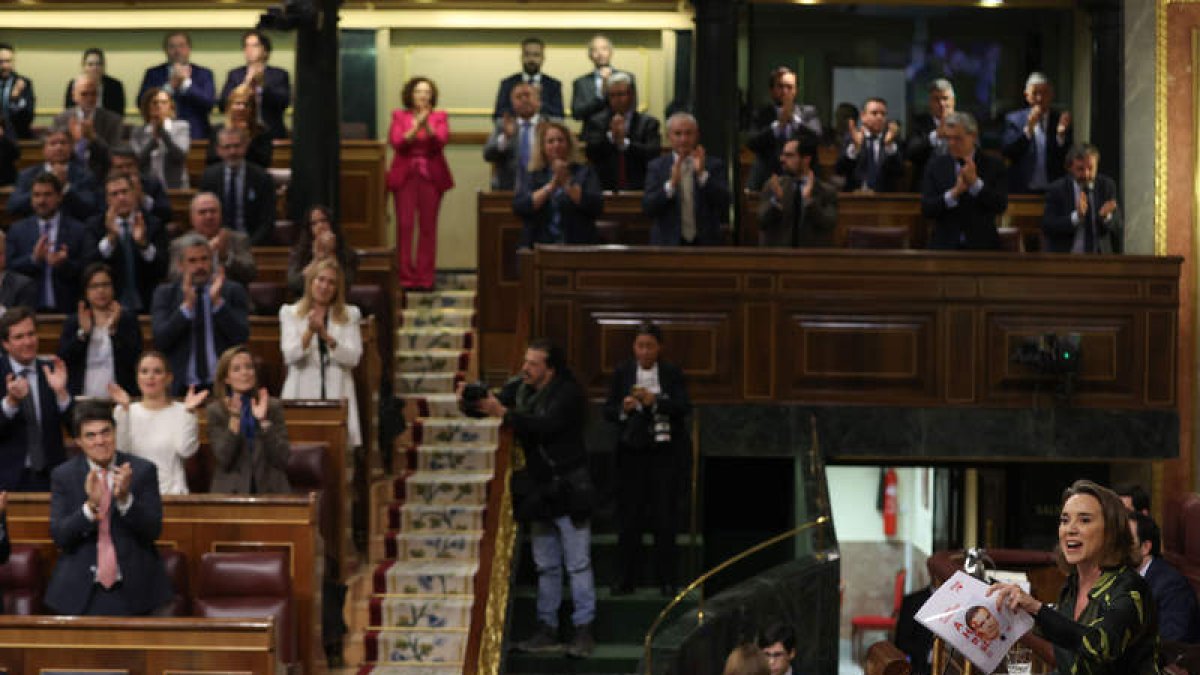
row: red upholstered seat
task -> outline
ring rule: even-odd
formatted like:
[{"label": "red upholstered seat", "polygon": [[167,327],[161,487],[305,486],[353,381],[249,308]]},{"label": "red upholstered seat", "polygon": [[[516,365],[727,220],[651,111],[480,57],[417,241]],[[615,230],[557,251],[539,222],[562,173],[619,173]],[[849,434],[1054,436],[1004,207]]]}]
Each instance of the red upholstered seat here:
[{"label": "red upholstered seat", "polygon": [[277,316],[280,307],[284,304],[286,297],[286,289],[283,284],[272,282],[254,281],[249,284],[248,291],[256,316]]},{"label": "red upholstered seat", "polygon": [[190,587],[185,554],[177,549],[160,547],[159,552],[168,576],[171,580],[174,592],[172,600],[155,611],[155,615],[181,617],[190,615]]},{"label": "red upholstered seat", "polygon": [[262,552],[206,553],[202,556],[194,603],[194,615],[202,617],[239,617],[252,618],[269,616],[274,617],[279,641],[279,654],[284,663],[293,664],[298,661],[295,611],[287,556],[283,551],[260,551]]},{"label": "red upholstered seat", "polygon": [[27,544],[13,543],[11,547],[11,553],[8,561],[0,567],[0,590],[3,594],[3,613],[13,615],[34,615],[43,613],[42,601],[44,590],[44,579],[41,568],[42,564],[41,557],[37,547]]},{"label": "red upholstered seat", "polygon": [[894,631],[897,621],[897,617],[903,601],[906,575],[906,570],[902,569],[896,573],[894,584],[894,600],[891,615],[861,615],[852,617],[851,622],[851,655],[856,661],[862,651],[862,632],[867,631]]}]

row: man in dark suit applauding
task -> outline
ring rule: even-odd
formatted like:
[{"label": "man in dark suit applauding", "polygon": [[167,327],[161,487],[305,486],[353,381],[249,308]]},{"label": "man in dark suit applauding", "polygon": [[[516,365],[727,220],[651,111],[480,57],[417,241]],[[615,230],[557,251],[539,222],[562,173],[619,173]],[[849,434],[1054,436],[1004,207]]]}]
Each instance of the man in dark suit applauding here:
[{"label": "man in dark suit applauding", "polygon": [[903,162],[898,146],[900,128],[898,123],[887,119],[887,103],[883,98],[871,97],[864,102],[859,123],[849,120],[844,147],[836,165],[836,171],[845,178],[845,191],[892,192],[900,189],[899,183],[903,173]]},{"label": "man in dark suit applauding", "polygon": [[0,318],[7,310],[17,306],[23,306],[32,310],[36,308],[38,299],[37,286],[32,280],[18,273],[6,270],[6,263],[7,235],[0,229]]},{"label": "man in dark suit applauding", "polygon": [[1123,219],[1116,199],[1117,193],[1115,181],[1098,173],[1099,151],[1094,145],[1074,145],[1068,153],[1066,163],[1068,173],[1051,184],[1047,191],[1042,226],[1047,251],[1063,253],[1121,253],[1123,249]]},{"label": "man in dark suit applauding", "polygon": [[165,276],[167,239],[165,228],[156,218],[140,209],[137,203],[138,197],[129,175],[112,173],[105,182],[106,212],[93,218],[88,225],[93,239],[96,243],[94,259],[109,264],[113,271],[116,296],[124,308],[139,313],[146,313],[154,289]]},{"label": "man in dark suit applauding", "polygon": [[248,309],[248,296],[243,286],[226,278],[223,269],[213,269],[213,254],[207,238],[191,231],[171,243],[173,282],[159,286],[154,295],[152,314],[153,341],[155,346],[167,356],[171,369],[175,375],[173,393],[183,396],[191,385],[201,389],[212,386],[218,357],[228,348],[246,342],[249,336]]},{"label": "man in dark suit applauding", "polygon": [[163,49],[167,56],[166,62],[146,70],[139,91],[137,101],[141,101],[146,91],[152,87],[162,88],[174,98],[178,118],[188,121],[192,139],[208,139],[210,134],[209,114],[215,102],[215,81],[211,69],[190,63],[191,45],[190,37],[185,31],[173,31],[164,36]]},{"label": "man in dark suit applauding", "polygon": [[731,198],[724,163],[719,159],[707,156],[699,142],[699,130],[697,120],[689,113],[677,112],[667,120],[667,134],[673,153],[653,159],[648,166],[643,203],[643,212],[654,220],[650,235],[650,244],[664,246],[693,245],[719,245],[725,242],[721,226],[727,217]]},{"label": "man in dark suit applauding", "polygon": [[521,49],[522,72],[513,74],[501,81],[498,91],[493,114],[493,121],[515,113],[511,98],[513,88],[518,84],[524,83],[535,87],[538,91],[544,114],[550,117],[560,119],[565,117],[562,94],[562,86],[560,81],[542,72],[545,46],[541,38],[529,37],[522,42]]},{"label": "man in dark suit applauding", "polygon": [[27,216],[33,212],[31,200],[34,180],[43,173],[49,172],[57,176],[63,187],[64,193],[62,205],[63,210],[74,219],[85,222],[101,210],[101,186],[97,185],[95,176],[84,162],[76,160],[72,154],[70,137],[66,129],[52,129],[44,135],[42,151],[44,162],[23,169],[18,176],[13,192],[10,196],[6,208],[9,214],[16,216]]},{"label": "man in dark suit applauding", "polygon": [[1145,578],[1158,609],[1158,623],[1160,638],[1165,641],[1192,643],[1200,643],[1200,607],[1189,583],[1176,569],[1160,557],[1161,541],[1160,530],[1152,518],[1142,513],[1129,512],[1129,521],[1134,543],[1134,559],[1139,562],[1137,571]]},{"label": "man in dark suit applauding", "polygon": [[821,123],[815,106],[797,103],[797,74],[786,66],[779,66],[771,71],[768,81],[772,101],[755,111],[750,135],[746,141],[746,147],[756,154],[747,187],[751,190],[760,190],[770,176],[779,172],[779,157],[784,145],[789,139],[811,133],[815,140],[821,133]]},{"label": "man in dark suit applauding", "polygon": [[783,146],[780,159],[782,173],[770,177],[763,189],[759,209],[760,244],[765,246],[788,247],[826,247],[832,245],[832,237],[837,221],[837,196],[835,188],[820,180],[813,169],[818,149],[816,135],[804,134],[798,139],[788,140]]},{"label": "man in dark suit applauding", "polygon": [[660,122],[654,117],[637,112],[633,105],[636,95],[632,78],[628,73],[618,72],[610,77],[607,84],[607,107],[589,118],[583,132],[588,160],[596,169],[603,188],[607,190],[638,190],[644,188],[647,163],[661,154]]},{"label": "man in dark suit applauding", "polygon": [[244,33],[242,37],[243,54],[247,64],[230,70],[220,96],[220,109],[225,112],[228,95],[237,86],[248,81],[258,97],[258,111],[270,137],[276,139],[288,139],[288,131],[284,122],[284,114],[291,100],[290,78],[285,70],[267,64],[272,50],[271,40],[261,31],[253,29]]},{"label": "man in dark suit applauding", "polygon": [[36,99],[31,81],[15,72],[15,48],[11,44],[0,42],[0,126],[4,126],[7,133],[13,133],[17,138],[27,139],[32,137],[31,130]]},{"label": "man in dark suit applauding", "polygon": [[32,189],[32,201],[34,215],[11,225],[9,233],[9,246],[14,270],[36,281],[38,292],[37,310],[46,312],[68,313],[74,309],[80,295],[80,276],[87,251],[85,226],[61,211],[62,185],[54,174],[44,173],[35,179]]},{"label": "man in dark suit applauding", "polygon": [[906,158],[913,164],[913,191],[920,191],[925,168],[931,156],[946,153],[945,139],[942,134],[942,123],[946,115],[954,112],[956,99],[952,84],[946,79],[938,78],[931,83],[928,94],[928,112],[915,114],[905,150]]},{"label": "man in dark suit applauding", "polygon": [[162,527],[162,505],[154,463],[116,450],[116,435],[111,403],[95,400],[81,402],[76,412],[76,436],[83,452],[53,471],[52,475],[50,528],[53,539],[60,553],[44,599],[53,612],[66,615],[124,616],[147,615],[172,597],[172,587],[155,544]]},{"label": "man in dark suit applauding", "polygon": [[999,249],[1000,243],[995,220],[1006,210],[1008,199],[1004,181],[1004,166],[1001,160],[980,151],[977,146],[978,128],[973,116],[964,112],[957,112],[946,116],[942,124],[948,154],[934,156],[929,162],[923,179],[922,212],[925,217],[936,221],[929,245],[930,249],[969,249],[978,250]]},{"label": "man in dark suit applauding", "polygon": [[1054,90],[1051,83],[1043,73],[1034,72],[1027,79],[1024,94],[1029,107],[1008,113],[1005,118],[1005,130],[1003,140],[1003,153],[1009,161],[1009,191],[1014,194],[1043,193],[1050,183],[1063,175],[1065,154],[1072,144],[1071,112],[1052,108]]},{"label": "man in dark suit applauding", "polygon": [[0,490],[31,491],[46,491],[50,485],[50,471],[64,460],[63,430],[69,417],[73,401],[68,389],[68,374],[65,364],[56,357],[50,360],[37,359],[38,340],[35,316],[27,307],[10,307],[0,319],[0,343],[5,353],[0,359],[0,377],[3,381],[4,394],[0,402]]},{"label": "man in dark suit applauding", "polygon": [[[603,109],[605,105],[604,88],[609,78],[616,72],[623,72],[613,68],[611,62],[613,51],[612,42],[605,35],[595,35],[589,43],[588,55],[594,66],[593,70],[573,80],[572,117],[577,120],[584,121]],[[631,81],[636,86],[636,81],[630,73]]]},{"label": "man in dark suit applauding", "polygon": [[270,238],[275,222],[275,195],[273,179],[265,169],[245,160],[248,141],[244,129],[225,127],[218,134],[218,152],[222,161],[206,168],[202,177],[200,190],[217,194],[221,199],[224,223],[229,229],[246,233],[250,237],[252,245],[262,245]]}]

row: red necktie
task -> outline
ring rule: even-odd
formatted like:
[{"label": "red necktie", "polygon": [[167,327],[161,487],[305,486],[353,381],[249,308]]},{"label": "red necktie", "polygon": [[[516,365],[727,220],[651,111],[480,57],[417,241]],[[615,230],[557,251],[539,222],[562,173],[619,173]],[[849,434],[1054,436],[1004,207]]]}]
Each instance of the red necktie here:
[{"label": "red necktie", "polygon": [[111,534],[111,519],[112,493],[108,481],[108,470],[100,469],[100,477],[103,487],[103,493],[99,509],[99,530],[97,546],[97,568],[96,577],[98,582],[106,589],[110,588],[117,582],[118,568],[116,556]]}]

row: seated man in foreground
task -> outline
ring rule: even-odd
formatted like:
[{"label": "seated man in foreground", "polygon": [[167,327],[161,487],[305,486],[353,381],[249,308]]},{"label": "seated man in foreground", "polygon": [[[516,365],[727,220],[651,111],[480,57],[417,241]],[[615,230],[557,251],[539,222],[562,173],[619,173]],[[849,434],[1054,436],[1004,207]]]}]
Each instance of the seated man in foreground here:
[{"label": "seated man in foreground", "polygon": [[94,400],[81,402],[76,411],[76,436],[83,452],[54,470],[51,477],[51,535],[60,552],[44,601],[57,614],[116,616],[147,615],[172,597],[172,587],[155,545],[162,528],[162,508],[155,466],[151,462],[115,450],[115,426],[110,403]]},{"label": "seated man in foreground", "polygon": [[1150,516],[1136,512],[1129,512],[1129,522],[1134,544],[1134,560],[1139,561],[1138,571],[1145,579],[1150,588],[1158,610],[1159,633],[1161,640],[1194,644],[1200,642],[1200,608],[1187,580],[1183,575],[1161,557],[1161,538],[1159,528]]}]

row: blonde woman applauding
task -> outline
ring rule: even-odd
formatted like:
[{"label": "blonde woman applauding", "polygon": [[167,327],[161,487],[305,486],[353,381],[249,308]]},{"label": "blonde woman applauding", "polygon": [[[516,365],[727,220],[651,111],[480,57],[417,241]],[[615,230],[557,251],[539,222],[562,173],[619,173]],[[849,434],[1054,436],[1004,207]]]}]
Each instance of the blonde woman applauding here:
[{"label": "blonde woman applauding", "polygon": [[351,447],[363,445],[352,372],[362,356],[362,340],[359,325],[361,314],[357,307],[344,303],[344,284],[341,271],[334,257],[314,261],[305,270],[304,296],[296,304],[282,306],[279,312],[281,331],[281,349],[288,373],[282,392],[282,398],[344,399],[348,401],[348,434]]},{"label": "blonde woman applauding", "polygon": [[198,424],[194,412],[207,399],[208,391],[197,392],[190,387],[184,401],[173,401],[168,394],[173,377],[164,355],[154,350],[142,354],[136,365],[137,384],[142,394],[141,401],[133,402],[129,394],[116,383],[109,383],[109,394],[117,405],[115,412],[117,435],[117,446],[125,451],[153,462],[156,465],[160,494],[188,494],[184,461],[196,453],[198,446]]}]

